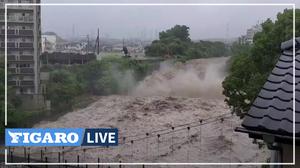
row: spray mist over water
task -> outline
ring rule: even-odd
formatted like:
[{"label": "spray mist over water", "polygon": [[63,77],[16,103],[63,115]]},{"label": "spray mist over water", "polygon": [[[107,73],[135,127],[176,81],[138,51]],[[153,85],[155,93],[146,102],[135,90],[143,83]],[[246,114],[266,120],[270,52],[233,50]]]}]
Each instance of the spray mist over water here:
[{"label": "spray mist over water", "polygon": [[222,82],[225,76],[224,70],[226,65],[227,57],[220,57],[222,58],[199,59],[191,60],[185,63],[178,63],[174,64],[167,62],[162,63],[160,69],[154,72],[137,85],[137,87],[132,91],[132,95],[139,96],[168,96],[191,97],[218,98],[223,98],[222,91]]}]

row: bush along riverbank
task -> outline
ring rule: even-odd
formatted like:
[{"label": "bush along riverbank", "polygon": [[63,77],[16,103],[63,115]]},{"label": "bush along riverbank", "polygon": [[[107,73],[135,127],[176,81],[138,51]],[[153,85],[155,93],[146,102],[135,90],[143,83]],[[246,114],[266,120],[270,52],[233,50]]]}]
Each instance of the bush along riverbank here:
[{"label": "bush along riverbank", "polygon": [[70,67],[65,67],[58,69],[50,70],[50,78],[47,84],[47,93],[46,97],[51,101],[52,113],[59,113],[72,110],[72,108],[77,106],[85,95],[95,96],[99,96],[115,94],[128,94],[137,84],[137,83],[143,79],[155,69],[156,65],[150,63],[138,62],[136,60],[111,56],[112,57],[106,57],[99,61],[93,61],[83,65],[78,65]]}]

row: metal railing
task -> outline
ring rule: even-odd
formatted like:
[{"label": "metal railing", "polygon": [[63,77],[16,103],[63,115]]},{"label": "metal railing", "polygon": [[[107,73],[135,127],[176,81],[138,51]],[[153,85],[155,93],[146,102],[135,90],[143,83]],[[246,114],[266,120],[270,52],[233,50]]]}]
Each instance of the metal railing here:
[{"label": "metal railing", "polygon": [[[206,137],[213,138],[211,135],[204,131],[204,126],[210,124],[222,124],[222,126],[215,131],[219,133],[215,137],[222,145],[222,149],[229,154],[230,163],[232,160],[232,138],[233,134],[224,134],[225,130],[230,129],[233,133],[232,117],[232,113],[225,113],[218,116],[203,119],[199,119],[191,122],[150,131],[151,132],[142,132],[138,134],[125,136],[121,134],[119,137],[119,147],[115,148],[102,146],[103,147],[80,147],[76,148],[72,147],[69,148],[65,147],[52,148],[42,147],[34,149],[23,147],[25,148],[9,148],[8,153],[8,161],[12,163],[31,163],[38,162],[49,163],[53,162],[58,163],[65,163],[66,168],[68,162],[72,162],[76,164],[78,162],[77,167],[83,166],[88,167],[87,165],[79,164],[81,163],[92,162],[96,164],[100,167],[99,163],[118,162],[136,162],[136,159],[147,161],[160,158],[166,154],[173,153],[181,149],[181,145],[187,144],[187,148],[183,148],[182,158],[186,162],[193,162],[195,158],[198,160],[203,154],[202,139]],[[121,157],[117,160],[111,157],[110,153],[114,151]],[[90,150],[95,157],[90,158],[86,156]],[[20,160],[15,160],[16,155],[23,158]],[[228,128],[223,128],[226,124]],[[190,152],[195,149],[194,153]],[[211,154],[216,154],[212,152]],[[192,155],[197,155],[193,157]]]},{"label": "metal railing", "polygon": [[[8,16],[7,21],[8,22],[33,22],[34,18],[33,20],[33,16]],[[0,15],[0,21],[3,22],[5,21],[5,17],[4,15]]]}]

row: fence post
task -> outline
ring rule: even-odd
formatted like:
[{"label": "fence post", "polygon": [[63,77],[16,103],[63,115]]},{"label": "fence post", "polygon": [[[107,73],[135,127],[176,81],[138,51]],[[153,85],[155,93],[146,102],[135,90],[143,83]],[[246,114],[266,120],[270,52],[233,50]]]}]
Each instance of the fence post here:
[{"label": "fence post", "polygon": [[26,147],[24,147],[24,157],[26,161],[27,152],[26,151]]},{"label": "fence post", "polygon": [[[48,157],[45,157],[45,163],[48,163]],[[46,165],[46,168],[48,168],[48,165]]]},{"label": "fence post", "polygon": [[[105,151],[104,155],[110,156],[108,155],[109,151],[109,146],[107,145],[105,149]],[[109,162],[107,159],[106,162]],[[103,158],[105,157],[103,156],[102,154]],[[109,158],[108,157],[108,159],[109,159]]]},{"label": "fence post", "polygon": [[8,147],[8,154],[10,158],[11,152],[11,147]]},{"label": "fence post", "polygon": [[[126,137],[125,136],[122,138],[123,142],[123,146],[121,147],[122,151],[123,154],[125,150],[125,154],[126,152]],[[121,153],[120,155],[122,156]]]},{"label": "fence post", "polygon": [[171,149],[173,153],[174,150],[174,131],[175,127],[173,125],[172,127],[171,130],[172,128],[171,141]]},{"label": "fence post", "polygon": [[83,152],[83,159],[85,163],[86,161],[86,149],[84,147]]},{"label": "fence post", "polygon": [[80,158],[79,157],[81,156],[77,155],[77,164],[78,162],[77,167],[79,167]]},{"label": "fence post", "polygon": [[202,155],[201,151],[202,147],[201,149],[202,139],[202,124],[203,120],[201,118],[199,122],[200,122],[199,138],[199,157],[203,156]]},{"label": "fence post", "polygon": [[[232,158],[233,148],[232,150],[233,142],[233,137],[234,131],[233,126],[233,122],[232,118],[233,117],[233,113],[232,112],[232,116],[230,119],[230,129],[232,133],[230,139],[230,163],[232,163]],[[257,154],[256,155],[257,157]]]},{"label": "fence post", "polygon": [[189,162],[189,156],[190,142],[190,126],[188,126],[187,129],[188,130],[187,135],[187,141],[188,145],[187,154],[187,162]]},{"label": "fence post", "polygon": [[133,149],[133,145],[134,141],[132,140],[130,141],[132,146],[131,147],[131,156],[133,161],[133,154],[134,156],[133,152],[134,154]]},{"label": "fence post", "polygon": [[63,163],[65,159],[64,156],[64,147],[62,147],[62,161]]},{"label": "fence post", "polygon": [[58,163],[60,163],[61,159],[61,154],[62,153],[58,152]]},{"label": "fence post", "polygon": [[[223,139],[223,126],[221,125],[221,136]],[[224,120],[224,118],[221,118],[220,123],[221,121],[221,124],[223,124]]]},{"label": "fence post", "polygon": [[149,146],[148,148],[149,144],[148,146],[149,141],[148,143],[149,133],[147,131],[146,136],[146,157],[149,157]]},{"label": "fence post", "polygon": [[13,151],[11,151],[10,154],[10,162],[13,163]]},{"label": "fence post", "polygon": [[99,165],[100,161],[100,158],[98,156],[97,164],[98,162],[97,168],[100,168],[100,163]]},{"label": "fence post", "polygon": [[[68,164],[65,164],[65,165],[65,168],[69,167],[66,165]],[[68,163],[67,162],[67,160],[65,160],[65,163]]]},{"label": "fence post", "polygon": [[40,151],[41,161],[43,161],[43,150],[41,149]]},{"label": "fence post", "polygon": [[27,151],[28,155],[28,163],[30,163],[30,146],[28,149],[28,153]]},{"label": "fence post", "polygon": [[160,156],[159,145],[160,141],[159,137],[160,139],[160,134],[157,134],[157,142],[159,143],[157,143],[158,157]]}]

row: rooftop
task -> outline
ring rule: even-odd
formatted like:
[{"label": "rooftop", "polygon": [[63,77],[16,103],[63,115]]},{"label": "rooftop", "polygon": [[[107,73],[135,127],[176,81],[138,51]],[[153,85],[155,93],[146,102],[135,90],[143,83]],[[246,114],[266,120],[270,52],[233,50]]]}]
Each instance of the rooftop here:
[{"label": "rooftop", "polygon": [[[260,136],[263,134],[275,135],[279,139],[288,139],[292,137],[293,133],[293,41],[289,40],[281,44],[282,53],[275,67],[272,71],[263,87],[251,107],[249,111],[246,115],[242,124],[243,128],[237,129],[238,131],[245,132],[249,133],[253,138],[261,138]],[[295,135],[297,140],[300,140],[300,37],[297,37],[295,43],[296,47],[295,66]]]}]

